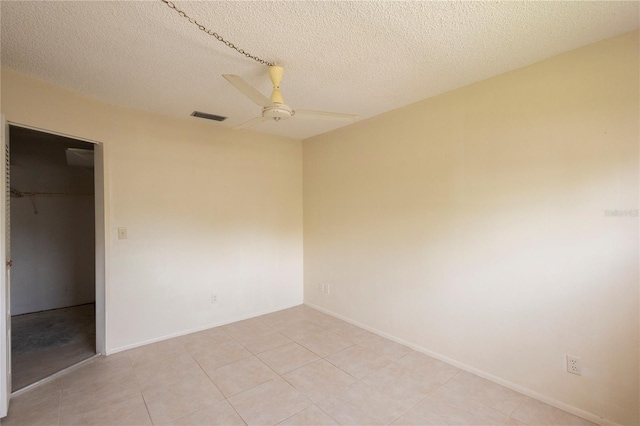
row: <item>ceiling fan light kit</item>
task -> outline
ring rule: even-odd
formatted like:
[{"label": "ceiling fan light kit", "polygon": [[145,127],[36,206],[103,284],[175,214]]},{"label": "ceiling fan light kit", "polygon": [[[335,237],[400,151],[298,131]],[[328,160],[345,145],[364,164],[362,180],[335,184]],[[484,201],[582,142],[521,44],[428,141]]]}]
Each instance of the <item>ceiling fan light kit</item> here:
[{"label": "ceiling fan light kit", "polygon": [[294,111],[287,106],[283,104],[276,104],[272,106],[263,107],[262,116],[265,118],[273,119],[278,122],[280,119],[284,119],[292,117],[294,115]]},{"label": "ceiling fan light kit", "polygon": [[257,117],[249,121],[236,126],[235,129],[243,129],[270,120],[279,121],[283,119],[293,118],[302,119],[315,119],[346,122],[351,122],[356,120],[357,116],[350,114],[346,114],[308,110],[295,110],[285,104],[280,88],[280,84],[283,76],[284,70],[281,66],[273,65],[269,67],[269,75],[273,86],[273,90],[270,98],[267,98],[240,77],[236,75],[226,74],[222,76],[238,90],[259,106],[263,107],[261,117]]}]

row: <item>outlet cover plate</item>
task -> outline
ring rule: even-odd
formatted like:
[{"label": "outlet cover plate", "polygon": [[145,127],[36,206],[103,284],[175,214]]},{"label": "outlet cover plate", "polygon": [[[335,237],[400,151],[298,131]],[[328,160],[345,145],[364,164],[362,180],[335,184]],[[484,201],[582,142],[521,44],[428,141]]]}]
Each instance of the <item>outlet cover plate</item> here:
[{"label": "outlet cover plate", "polygon": [[567,372],[572,373],[570,374],[581,375],[582,373],[582,366],[580,358],[567,354],[566,356],[566,360]]}]

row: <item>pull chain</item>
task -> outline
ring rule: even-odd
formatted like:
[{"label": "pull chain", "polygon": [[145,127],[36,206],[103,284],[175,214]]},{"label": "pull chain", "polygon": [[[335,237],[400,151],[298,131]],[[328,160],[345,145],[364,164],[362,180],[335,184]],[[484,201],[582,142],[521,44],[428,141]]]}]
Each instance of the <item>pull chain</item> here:
[{"label": "pull chain", "polygon": [[234,49],[239,53],[250,59],[252,59],[264,65],[273,66],[274,64],[268,61],[262,59],[256,56],[250,54],[239,48],[232,43],[226,40],[221,36],[214,31],[207,28],[196,20],[177,7],[172,1],[166,0],[160,0],[164,3],[170,8],[174,10],[182,17],[186,19],[191,23],[198,27],[202,31],[212,36],[230,48]]}]

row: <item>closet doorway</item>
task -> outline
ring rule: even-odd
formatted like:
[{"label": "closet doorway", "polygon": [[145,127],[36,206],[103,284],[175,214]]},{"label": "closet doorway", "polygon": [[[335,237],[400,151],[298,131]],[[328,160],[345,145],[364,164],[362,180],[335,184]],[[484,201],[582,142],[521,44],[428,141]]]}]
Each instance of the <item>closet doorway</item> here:
[{"label": "closet doorway", "polygon": [[11,352],[12,392],[17,391],[96,354],[96,261],[94,144],[62,136],[16,126],[9,126],[10,152],[10,223],[11,245]]}]

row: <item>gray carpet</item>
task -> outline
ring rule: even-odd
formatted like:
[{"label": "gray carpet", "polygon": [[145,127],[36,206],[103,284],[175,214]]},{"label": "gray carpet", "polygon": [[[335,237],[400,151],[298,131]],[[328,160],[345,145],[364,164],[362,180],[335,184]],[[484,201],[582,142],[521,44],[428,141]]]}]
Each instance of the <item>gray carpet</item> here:
[{"label": "gray carpet", "polygon": [[94,355],[95,351],[95,304],[88,304],[79,306],[21,315],[12,317],[12,387],[14,391],[37,381]]}]

